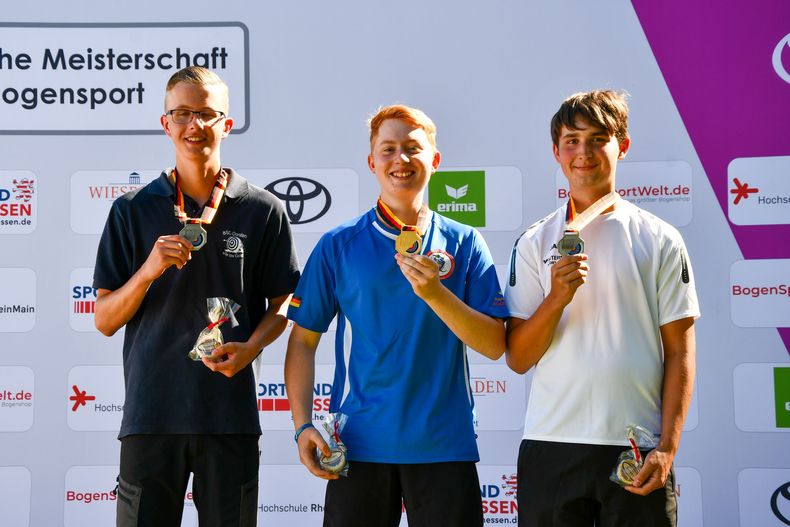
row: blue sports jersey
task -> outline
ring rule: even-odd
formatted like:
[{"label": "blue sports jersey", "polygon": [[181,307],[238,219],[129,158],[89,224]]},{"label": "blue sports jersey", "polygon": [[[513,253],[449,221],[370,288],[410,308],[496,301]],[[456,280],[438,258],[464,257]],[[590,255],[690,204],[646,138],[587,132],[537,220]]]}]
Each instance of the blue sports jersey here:
[{"label": "blue sports jersey", "polygon": [[[323,333],[337,314],[336,363],[330,411],[346,413],[348,420],[341,435],[351,460],[385,463],[422,463],[456,461],[475,461],[479,459],[473,424],[473,404],[465,346],[423,300],[416,296],[394,260],[394,240],[398,233],[380,222],[373,210],[325,234],[312,252],[296,290],[288,316],[301,327]],[[470,307],[491,316],[504,318],[508,315],[491,256],[481,235],[472,228],[432,212],[421,252],[439,262],[441,282]]]}]

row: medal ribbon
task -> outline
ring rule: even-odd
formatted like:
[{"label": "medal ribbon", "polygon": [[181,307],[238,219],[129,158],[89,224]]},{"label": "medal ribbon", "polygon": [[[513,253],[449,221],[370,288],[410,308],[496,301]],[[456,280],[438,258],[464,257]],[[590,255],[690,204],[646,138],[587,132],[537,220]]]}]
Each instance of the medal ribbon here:
[{"label": "medal ribbon", "polygon": [[570,230],[579,232],[596,217],[615,203],[620,197],[618,193],[614,190],[599,199],[582,212],[577,215],[575,205],[571,195],[566,210],[566,230]]},{"label": "medal ribbon", "polygon": [[[418,235],[423,236],[424,230],[419,228],[417,225],[407,225],[399,219],[383,201],[380,196],[377,201],[376,211],[378,216],[388,226],[399,231],[415,231]],[[423,206],[418,217],[418,224],[423,218],[423,210],[427,207]]]},{"label": "medal ribbon", "polygon": [[631,445],[631,448],[633,452],[634,458],[637,463],[641,463],[641,454],[638,448],[636,441],[635,435],[629,431],[627,439]]},{"label": "medal ribbon", "polygon": [[184,207],[184,196],[180,188],[176,169],[174,167],[173,174],[177,198],[177,202],[174,207],[176,216],[183,224],[210,224],[213,220],[216,214],[227,185],[227,175],[225,171],[221,169],[217,178],[208,202],[204,206],[203,211],[200,218],[190,218],[186,213]]}]

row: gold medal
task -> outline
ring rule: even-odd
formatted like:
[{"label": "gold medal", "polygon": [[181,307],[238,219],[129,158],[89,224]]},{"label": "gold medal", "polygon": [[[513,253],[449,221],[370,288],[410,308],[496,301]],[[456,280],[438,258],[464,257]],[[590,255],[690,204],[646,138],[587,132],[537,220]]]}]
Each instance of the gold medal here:
[{"label": "gold medal", "polygon": [[422,247],[422,239],[419,233],[415,230],[408,229],[404,228],[395,240],[396,251],[402,255],[415,254],[419,254]]}]

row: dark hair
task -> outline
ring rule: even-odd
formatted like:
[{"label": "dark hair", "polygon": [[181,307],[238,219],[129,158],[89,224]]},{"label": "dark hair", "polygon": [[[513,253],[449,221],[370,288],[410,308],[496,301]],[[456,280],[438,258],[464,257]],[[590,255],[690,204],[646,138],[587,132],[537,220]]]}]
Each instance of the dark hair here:
[{"label": "dark hair", "polygon": [[626,101],[627,93],[610,90],[595,90],[593,91],[576,93],[565,99],[551,121],[551,136],[554,145],[558,145],[561,128],[576,129],[575,120],[580,117],[586,120],[593,125],[606,130],[610,135],[614,135],[621,144],[628,135],[627,129],[629,108]]}]

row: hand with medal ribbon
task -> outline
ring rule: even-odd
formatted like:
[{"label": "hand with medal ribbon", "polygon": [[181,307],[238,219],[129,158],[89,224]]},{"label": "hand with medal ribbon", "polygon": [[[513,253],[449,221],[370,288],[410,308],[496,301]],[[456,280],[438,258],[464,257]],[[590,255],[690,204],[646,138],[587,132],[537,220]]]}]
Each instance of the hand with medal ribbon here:
[{"label": "hand with medal ribbon", "polygon": [[644,459],[639,449],[650,450],[656,448],[656,438],[651,432],[639,426],[633,425],[626,426],[626,437],[631,446],[629,450],[623,451],[618,458],[616,465],[613,469],[609,479],[615,483],[623,487],[631,486],[644,465]]},{"label": "hand with medal ribbon", "polygon": [[172,172],[176,191],[176,203],[174,207],[175,216],[185,225],[179,233],[192,244],[191,251],[198,251],[206,244],[208,235],[202,225],[211,223],[216,215],[227,185],[227,173],[221,169],[217,178],[209,200],[205,205],[200,218],[191,218],[186,214],[184,206],[184,196],[179,184],[177,170],[174,168]]},{"label": "hand with medal ribbon", "polygon": [[204,358],[211,358],[215,349],[223,345],[224,341],[220,326],[227,321],[231,321],[231,327],[235,327],[239,324],[235,317],[235,314],[241,306],[227,298],[214,297],[207,299],[208,315],[209,325],[201,331],[193,348],[188,354],[189,358],[196,361],[200,361]]},{"label": "hand with medal ribbon", "polygon": [[329,436],[328,442],[330,453],[328,456],[323,456],[320,451],[317,451],[320,467],[327,472],[341,476],[348,476],[349,465],[347,459],[347,449],[339,435],[343,428],[347,420],[347,415],[338,412],[329,414],[327,420],[323,425]]}]

